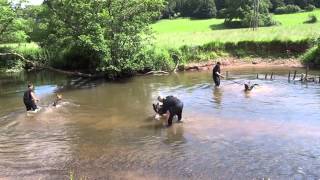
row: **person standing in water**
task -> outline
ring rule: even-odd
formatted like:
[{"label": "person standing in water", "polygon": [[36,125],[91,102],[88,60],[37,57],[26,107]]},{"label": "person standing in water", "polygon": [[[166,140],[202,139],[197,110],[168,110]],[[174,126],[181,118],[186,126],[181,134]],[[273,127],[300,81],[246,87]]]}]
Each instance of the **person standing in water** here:
[{"label": "person standing in water", "polygon": [[36,96],[34,92],[34,88],[33,84],[29,83],[28,85],[28,89],[24,92],[23,101],[25,105],[27,111],[36,111],[38,108],[36,104],[37,100],[38,102],[39,100]]},{"label": "person standing in water", "polygon": [[166,98],[162,98],[160,95],[158,98],[159,103],[160,102],[164,104],[160,107],[156,108],[155,104],[154,107],[154,109],[158,114],[163,115],[169,112],[168,125],[169,128],[172,125],[173,117],[177,115],[178,117],[178,119],[179,123],[182,119],[183,103],[183,102],[176,97],[172,96],[167,96]]},{"label": "person standing in water", "polygon": [[213,76],[212,74],[214,82],[216,87],[219,87],[220,85],[220,80],[221,76],[223,79],[223,76],[221,74],[221,70],[220,66],[221,64],[222,63],[218,62],[217,63],[213,69]]}]

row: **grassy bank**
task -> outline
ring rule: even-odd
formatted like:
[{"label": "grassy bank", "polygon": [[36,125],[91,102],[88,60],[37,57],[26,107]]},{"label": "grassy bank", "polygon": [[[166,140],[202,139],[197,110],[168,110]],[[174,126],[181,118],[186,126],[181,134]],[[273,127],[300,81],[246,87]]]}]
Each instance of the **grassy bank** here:
[{"label": "grassy bank", "polygon": [[[45,54],[43,50],[35,43],[24,43],[16,44],[18,43],[15,43],[11,44],[0,44],[0,53],[16,53],[20,54],[26,58],[27,59],[34,61],[44,61],[45,59]],[[24,68],[25,64],[18,58],[13,56],[9,56],[1,57],[0,55],[0,70],[2,71],[15,72],[20,71]]]},{"label": "grassy bank", "polygon": [[277,26],[260,28],[256,31],[252,31],[251,29],[226,29],[223,24],[224,20],[220,19],[196,20],[188,19],[162,20],[152,25],[152,28],[155,33],[155,45],[164,48],[177,48],[185,45],[190,46],[194,46],[201,45],[212,42],[219,42],[223,43],[228,42],[253,41],[260,41],[269,42],[273,40],[286,41],[297,41],[320,36],[320,23],[310,24],[304,24],[310,14],[313,14],[320,18],[320,10],[315,10],[317,11],[292,14],[278,15],[274,15],[273,18],[281,24]]},{"label": "grassy bank", "polygon": [[[294,14],[278,15],[274,15],[274,19],[278,21],[280,25],[272,27],[259,28],[256,32],[249,29],[226,29],[223,24],[223,19],[194,20],[188,19],[162,20],[151,26],[155,32],[155,38],[154,47],[141,52],[136,58],[139,63],[139,67],[136,71],[145,72],[152,70],[164,70],[169,71],[175,68],[177,63],[184,65],[195,62],[204,62],[222,57],[251,58],[286,58],[299,57],[312,47],[312,39],[316,37],[320,36],[320,23],[308,24],[303,23],[308,20],[309,15],[313,14],[320,18],[320,10]],[[70,60],[61,58],[61,62],[57,61],[58,57],[50,57],[35,43],[29,44],[10,44],[0,45],[0,52],[16,52],[31,60],[40,61],[45,59],[49,59],[49,65],[60,68],[60,65]],[[23,64],[15,58],[10,58],[0,62],[0,67],[13,70],[18,70],[22,68]],[[310,51],[308,57],[314,56],[316,53]]]}]

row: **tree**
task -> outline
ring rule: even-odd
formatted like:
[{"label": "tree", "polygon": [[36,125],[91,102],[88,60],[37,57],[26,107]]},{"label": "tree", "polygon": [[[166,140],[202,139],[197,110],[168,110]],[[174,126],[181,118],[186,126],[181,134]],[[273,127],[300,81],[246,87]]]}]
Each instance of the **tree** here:
[{"label": "tree", "polygon": [[147,31],[150,23],[154,20],[158,18],[163,7],[163,1],[159,0],[134,0],[130,1],[116,0],[80,0],[76,1],[70,0],[44,0],[43,9],[39,16],[37,31],[41,31],[43,35],[41,38],[40,45],[49,51],[54,57],[51,62],[54,66],[72,69],[84,69],[93,72],[100,71],[112,76],[119,76],[123,74],[130,74],[139,68],[141,62],[134,57],[141,52],[145,37],[148,37]]},{"label": "tree", "polygon": [[227,0],[215,0],[216,9],[219,11],[225,8],[226,8],[226,6],[225,1]]},{"label": "tree", "polygon": [[285,4],[284,0],[270,0],[271,4],[272,4],[271,8],[270,8],[273,13],[274,11],[274,10],[280,7],[281,7],[285,6]]},{"label": "tree", "polygon": [[198,2],[200,3],[199,4],[197,8],[193,13],[194,14],[193,16],[197,18],[212,18],[216,16],[217,12],[215,2],[214,0],[202,0]]},{"label": "tree", "polygon": [[24,1],[16,1],[16,3],[12,3],[11,1],[5,0],[0,0],[0,42],[4,43],[13,42],[24,42],[28,39],[27,33],[30,29],[27,22],[23,19],[21,6]]},{"label": "tree", "polygon": [[225,17],[225,23],[227,26],[236,27],[250,27],[257,17],[258,21],[257,23],[259,27],[264,26],[270,26],[274,24],[274,23],[269,13],[269,9],[271,5],[270,1],[268,0],[259,0],[258,3],[259,3],[258,7],[257,12],[255,12],[254,7],[255,0],[246,0],[238,1],[226,0],[227,9],[226,10],[224,15]]}]

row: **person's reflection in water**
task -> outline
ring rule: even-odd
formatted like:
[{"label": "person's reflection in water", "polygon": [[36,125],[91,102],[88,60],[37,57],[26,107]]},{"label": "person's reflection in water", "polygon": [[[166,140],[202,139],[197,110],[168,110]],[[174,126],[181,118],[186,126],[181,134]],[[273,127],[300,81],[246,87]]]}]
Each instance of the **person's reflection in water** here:
[{"label": "person's reflection in water", "polygon": [[165,139],[164,143],[169,144],[173,144],[171,143],[178,144],[182,144],[186,143],[186,140],[184,136],[184,129],[183,124],[176,124],[171,128],[165,129],[165,130],[167,134],[167,138]]},{"label": "person's reflection in water", "polygon": [[219,109],[221,108],[222,98],[223,92],[222,94],[222,89],[217,87],[214,87],[213,92],[213,99],[215,104],[217,104],[217,108]]}]

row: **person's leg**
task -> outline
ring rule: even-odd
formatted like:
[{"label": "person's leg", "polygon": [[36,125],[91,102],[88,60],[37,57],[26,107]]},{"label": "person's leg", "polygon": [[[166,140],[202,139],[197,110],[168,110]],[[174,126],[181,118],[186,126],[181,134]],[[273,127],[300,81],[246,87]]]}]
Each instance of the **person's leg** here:
[{"label": "person's leg", "polygon": [[26,111],[31,111],[32,110],[32,106],[30,104],[26,103],[25,102]]},{"label": "person's leg", "polygon": [[220,86],[220,78],[218,76],[214,76],[214,78],[213,76],[214,82],[217,87]]},{"label": "person's leg", "polygon": [[183,103],[181,103],[178,108],[178,112],[177,113],[178,117],[178,121],[181,121],[182,117],[183,105]]},{"label": "person's leg", "polygon": [[169,110],[168,126],[172,126],[172,123],[174,115],[175,115],[173,110],[171,107]]},{"label": "person's leg", "polygon": [[37,104],[36,106],[35,102],[32,101],[31,103],[31,107],[34,112],[36,109],[38,109]]},{"label": "person's leg", "polygon": [[220,85],[220,77],[219,76],[215,77],[217,78],[217,81],[216,86],[219,87]]}]

